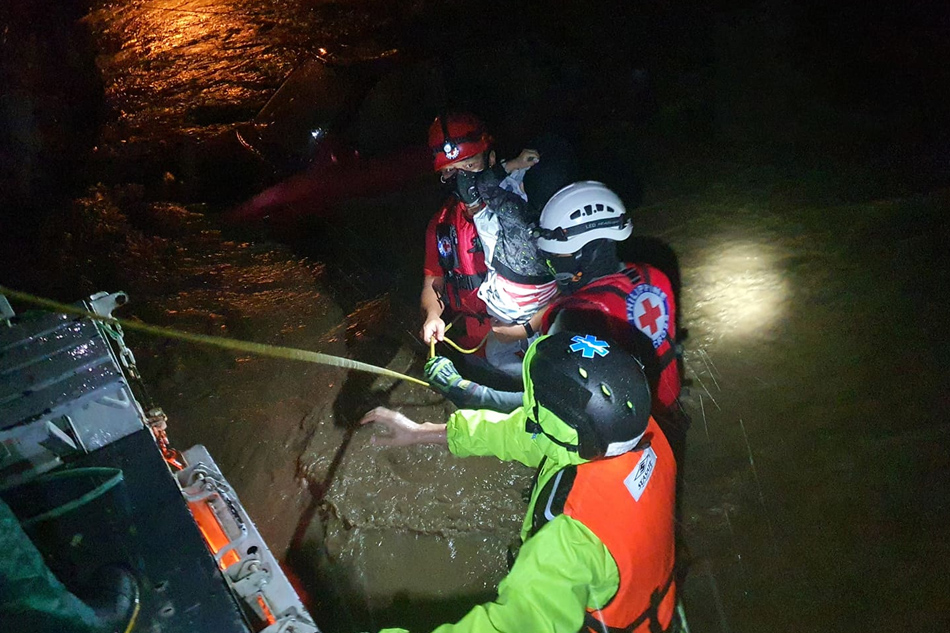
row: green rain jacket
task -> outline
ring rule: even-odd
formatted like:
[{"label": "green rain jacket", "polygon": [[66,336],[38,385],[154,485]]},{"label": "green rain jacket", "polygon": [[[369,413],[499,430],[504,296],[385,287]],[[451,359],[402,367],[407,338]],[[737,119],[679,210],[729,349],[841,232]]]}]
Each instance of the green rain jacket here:
[{"label": "green rain jacket", "polygon": [[[475,607],[457,623],[439,626],[433,633],[533,633],[576,633],[580,630],[587,607],[598,608],[608,603],[619,589],[619,573],[615,561],[604,544],[583,524],[565,515],[558,515],[529,538],[534,507],[540,491],[546,482],[565,466],[587,461],[562,448],[543,435],[533,436],[525,431],[526,415],[522,407],[509,414],[483,410],[458,410],[447,421],[447,437],[450,451],[457,456],[495,456],[503,460],[514,460],[531,467],[541,467],[538,478],[534,486],[521,533],[524,543],[510,572],[500,583],[496,600]],[[405,629],[385,629],[381,633],[405,632]]]}]

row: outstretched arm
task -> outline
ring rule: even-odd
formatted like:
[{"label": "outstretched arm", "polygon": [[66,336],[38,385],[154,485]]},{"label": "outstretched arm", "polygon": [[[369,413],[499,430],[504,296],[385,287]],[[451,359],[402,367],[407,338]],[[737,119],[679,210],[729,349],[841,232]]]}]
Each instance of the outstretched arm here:
[{"label": "outstretched arm", "polygon": [[431,386],[443,395],[460,409],[487,409],[504,413],[510,413],[522,405],[523,396],[522,392],[510,392],[496,390],[465,379],[460,375],[451,360],[442,356],[436,356],[428,360],[424,369],[424,375]]},{"label": "outstretched arm", "polygon": [[376,423],[382,424],[389,433],[382,435],[374,435],[370,443],[382,446],[406,446],[420,444],[434,444],[448,447],[451,452],[459,457],[474,456],[494,456],[506,461],[518,461],[530,467],[537,467],[542,460],[543,453],[531,435],[525,432],[525,417],[520,409],[508,414],[485,410],[458,410],[452,414],[446,424],[416,423],[400,413],[383,407],[378,407],[366,413],[360,421],[361,425]]},{"label": "outstretched arm", "polygon": [[540,160],[540,154],[537,150],[531,149],[524,149],[518,156],[503,163],[503,167],[507,173],[521,169],[528,169]]},{"label": "outstretched arm", "polygon": [[383,446],[405,446],[419,444],[434,444],[448,447],[445,425],[429,423],[416,423],[401,413],[382,407],[378,407],[365,414],[359,423],[363,425],[376,422],[383,425],[388,431],[388,435],[374,435],[371,439],[371,444]]}]

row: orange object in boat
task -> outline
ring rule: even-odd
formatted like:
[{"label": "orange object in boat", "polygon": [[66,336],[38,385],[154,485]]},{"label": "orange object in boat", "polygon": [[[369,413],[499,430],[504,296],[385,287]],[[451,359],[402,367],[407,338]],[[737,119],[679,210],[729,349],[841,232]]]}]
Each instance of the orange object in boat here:
[{"label": "orange object in boat", "polygon": [[[211,552],[216,555],[231,542],[210,506],[203,501],[192,501],[187,504]],[[218,564],[223,571],[240,560],[237,551],[232,549],[223,555]]]}]

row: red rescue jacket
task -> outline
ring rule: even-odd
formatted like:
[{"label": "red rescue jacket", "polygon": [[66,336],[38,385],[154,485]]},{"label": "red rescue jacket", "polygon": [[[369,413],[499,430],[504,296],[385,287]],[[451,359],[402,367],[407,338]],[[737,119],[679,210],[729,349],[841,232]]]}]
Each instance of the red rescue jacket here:
[{"label": "red rescue jacket", "polygon": [[[560,311],[578,311],[591,313],[592,323],[605,323],[607,331],[602,334],[615,340],[641,359],[651,383],[654,412],[663,413],[673,408],[680,394],[681,382],[677,359],[675,322],[676,310],[675,299],[669,279],[662,271],[649,265],[628,263],[623,271],[596,279],[568,295],[558,298],[545,313],[541,327],[543,333],[547,333]],[[650,346],[653,351],[652,357],[642,351]]]},{"label": "red rescue jacket", "polygon": [[477,295],[477,291],[487,272],[484,254],[474,223],[465,214],[464,204],[454,196],[446,200],[441,210],[432,218],[427,229],[425,246],[426,250],[424,271],[427,276],[442,276],[445,282],[445,294],[446,308],[450,314],[461,314],[465,320],[467,335],[464,340],[458,341],[464,346],[475,346],[491,328],[484,302]]}]

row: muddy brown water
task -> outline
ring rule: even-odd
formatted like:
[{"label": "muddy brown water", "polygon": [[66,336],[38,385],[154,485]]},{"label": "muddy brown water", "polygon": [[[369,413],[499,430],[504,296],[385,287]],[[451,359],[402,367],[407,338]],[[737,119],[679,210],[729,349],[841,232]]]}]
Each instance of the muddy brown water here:
[{"label": "muddy brown water", "polygon": [[[950,622],[946,583],[950,424],[946,420],[948,385],[948,190],[881,188],[874,171],[853,167],[789,175],[769,164],[734,165],[698,150],[678,167],[658,167],[636,219],[636,232],[666,242],[679,257],[681,326],[687,329],[684,400],[692,416],[685,467],[684,528],[690,572],[683,594],[692,631],[882,631],[921,625],[942,631]],[[154,397],[169,412],[171,440],[180,447],[207,444],[271,546],[300,580],[322,629],[332,633],[399,624],[421,631],[461,616],[474,601],[490,599],[505,570],[505,553],[520,524],[529,470],[489,459],[458,460],[437,447],[380,448],[369,445],[370,431],[352,425],[370,407],[387,403],[419,421],[441,421],[452,407],[424,388],[329,368],[248,357],[129,335]],[[207,206],[158,200],[137,185],[96,187],[46,239],[55,255],[37,269],[60,277],[57,293],[118,284],[132,296],[131,316],[167,326],[341,354],[419,376],[424,351],[413,339],[419,248],[408,246],[439,199],[433,184],[416,183],[384,199],[350,201],[339,221],[312,221],[280,243],[264,232],[224,230]],[[324,45],[379,51],[391,44],[388,30],[426,3],[402,3],[381,13],[380,2],[129,1],[93,4],[84,22],[94,36],[107,104],[115,115],[104,127],[96,161],[112,174],[131,173],[153,153],[216,134],[255,112],[300,60]],[[590,139],[626,138],[630,126],[618,121],[590,129]],[[406,223],[364,223],[382,210]]]}]

